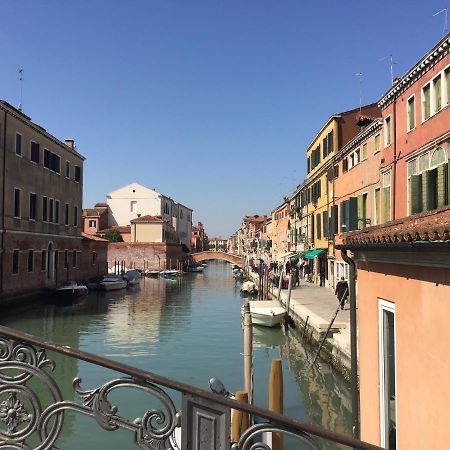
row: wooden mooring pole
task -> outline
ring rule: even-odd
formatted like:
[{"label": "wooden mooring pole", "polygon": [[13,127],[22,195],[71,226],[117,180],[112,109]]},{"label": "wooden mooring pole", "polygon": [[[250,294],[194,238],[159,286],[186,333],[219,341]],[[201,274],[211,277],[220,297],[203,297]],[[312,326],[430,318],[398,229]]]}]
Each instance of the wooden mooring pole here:
[{"label": "wooden mooring pole", "polygon": [[285,326],[287,329],[289,322],[289,317],[290,303],[292,284],[292,273],[290,273],[289,276],[288,289],[286,303],[285,307],[286,311],[284,320]]},{"label": "wooden mooring pole", "polygon": [[244,305],[244,318],[243,323],[244,345],[244,378],[245,390],[248,394],[248,400],[249,404],[252,404],[252,394],[253,390],[252,383],[252,375],[253,371],[252,366],[252,323],[250,311],[250,306],[247,301]]},{"label": "wooden mooring pole", "polygon": [[[249,414],[240,410],[233,409],[231,417],[231,442],[238,442],[241,436],[246,429],[249,428]],[[235,399],[244,403],[248,403],[248,393],[245,391],[237,391],[235,394]]]},{"label": "wooden mooring pole", "polygon": [[[283,414],[283,377],[281,359],[273,359],[271,365],[269,377],[269,389],[268,387],[269,403],[268,408],[269,410]],[[271,450],[283,450],[283,434],[275,432],[272,435],[272,443]]]}]

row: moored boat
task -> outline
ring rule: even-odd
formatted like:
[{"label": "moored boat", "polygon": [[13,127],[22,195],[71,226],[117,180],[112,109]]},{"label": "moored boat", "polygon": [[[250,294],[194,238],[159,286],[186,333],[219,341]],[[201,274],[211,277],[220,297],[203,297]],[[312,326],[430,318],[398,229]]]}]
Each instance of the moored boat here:
[{"label": "moored boat", "polygon": [[159,276],[165,278],[174,278],[178,276],[179,274],[178,270],[174,269],[165,269],[167,270],[160,271]]},{"label": "moored boat", "polygon": [[189,266],[186,270],[187,272],[194,273],[199,273],[203,272],[204,268],[204,267],[200,265],[201,266]]},{"label": "moored boat", "polygon": [[71,297],[79,297],[88,294],[88,289],[86,285],[82,283],[79,283],[75,281],[67,281],[61,286],[56,289],[55,292],[58,296]]},{"label": "moored boat", "polygon": [[247,281],[243,283],[240,289],[241,294],[244,295],[254,295],[258,293],[258,289],[256,284],[252,281]]},{"label": "moored boat", "polygon": [[119,276],[106,276],[102,278],[98,284],[98,289],[107,291],[123,289],[127,286],[127,281],[121,277]]},{"label": "moored boat", "polygon": [[128,285],[128,286],[135,285],[139,283],[142,277],[140,272],[135,269],[134,269],[127,271],[123,276],[123,278],[127,281]]},{"label": "moored boat", "polygon": [[[249,301],[250,308],[250,312],[252,320],[252,325],[258,325],[268,327],[272,327],[277,325],[281,323],[286,313],[284,308],[280,306],[278,302],[274,301]],[[241,309],[241,314],[243,314],[243,305]]]}]

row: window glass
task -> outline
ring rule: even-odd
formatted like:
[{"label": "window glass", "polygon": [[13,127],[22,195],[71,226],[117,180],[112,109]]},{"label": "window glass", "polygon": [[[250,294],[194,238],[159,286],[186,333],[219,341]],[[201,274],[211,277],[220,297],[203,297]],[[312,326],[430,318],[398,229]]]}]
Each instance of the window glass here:
[{"label": "window glass", "polygon": [[21,193],[20,189],[16,188],[14,190],[14,217],[19,218],[21,217]]},{"label": "window glass", "polygon": [[385,146],[387,146],[391,144],[391,118],[389,117],[388,116],[385,120]]},{"label": "window glass", "polygon": [[430,166],[433,167],[437,166],[446,162],[445,153],[444,149],[440,147],[433,152],[431,159]]},{"label": "window glass", "polygon": [[374,140],[374,153],[376,153],[380,151],[380,134],[376,134]]},{"label": "window glass", "polygon": [[412,130],[415,126],[415,98],[414,96],[409,99],[408,100],[407,110],[408,120],[408,131]]},{"label": "window glass", "polygon": [[408,176],[415,175],[417,174],[417,160],[415,159],[413,160],[408,162]]},{"label": "window glass", "polygon": [[434,111],[436,112],[440,111],[442,105],[441,100],[441,77],[440,75],[434,79],[433,82],[434,92],[435,106]]},{"label": "window glass", "polygon": [[391,174],[392,173],[388,172],[383,175],[383,186],[386,187],[390,186],[391,182]]},{"label": "window glass", "polygon": [[18,133],[16,133],[15,146],[15,151],[17,155],[22,156],[22,136]]},{"label": "window glass", "polygon": [[70,178],[70,162],[68,161],[66,161],[65,172],[65,176],[66,178]]},{"label": "window glass", "polygon": [[46,270],[46,250],[42,250],[41,255],[41,270],[44,271]]},{"label": "window glass", "polygon": [[36,212],[37,202],[37,195],[34,193],[30,193],[29,196],[29,219],[32,220],[36,220],[37,216],[37,210]]},{"label": "window glass", "polygon": [[367,143],[364,143],[362,147],[362,160],[365,160],[367,157]]},{"label": "window glass", "polygon": [[423,120],[427,120],[430,117],[431,113],[430,91],[430,83],[423,88],[422,93],[422,108]]},{"label": "window glass", "polygon": [[39,144],[35,142],[31,142],[30,145],[30,157],[31,161],[36,162],[34,163],[39,163],[40,155],[40,149]]},{"label": "window glass", "polygon": [[429,166],[429,158],[428,154],[424,154],[419,157],[419,173],[428,170]]},{"label": "window glass", "polygon": [[19,250],[15,250],[13,251],[12,260],[12,273],[14,274],[18,274],[19,272]]}]

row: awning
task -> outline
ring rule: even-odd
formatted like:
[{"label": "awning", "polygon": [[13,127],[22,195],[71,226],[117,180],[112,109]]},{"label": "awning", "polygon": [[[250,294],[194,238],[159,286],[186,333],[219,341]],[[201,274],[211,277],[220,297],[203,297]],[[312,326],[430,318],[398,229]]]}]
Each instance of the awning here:
[{"label": "awning", "polygon": [[322,249],[318,248],[320,249],[314,249],[307,252],[303,255],[303,258],[310,259],[314,259],[314,257],[322,253],[327,251],[327,249]]},{"label": "awning", "polygon": [[308,253],[305,251],[301,252],[300,252],[290,257],[290,261],[293,262],[297,262],[300,258],[304,256],[305,253]]}]

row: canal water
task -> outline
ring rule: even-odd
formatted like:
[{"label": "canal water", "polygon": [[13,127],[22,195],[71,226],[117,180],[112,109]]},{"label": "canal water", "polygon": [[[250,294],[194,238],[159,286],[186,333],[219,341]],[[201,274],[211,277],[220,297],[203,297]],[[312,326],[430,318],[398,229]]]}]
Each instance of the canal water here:
[{"label": "canal water", "polygon": [[[243,390],[243,337],[240,318],[242,299],[228,263],[212,260],[202,274],[192,274],[175,281],[160,279],[143,279],[138,287],[114,292],[92,292],[78,304],[62,306],[40,302],[25,309],[12,309],[2,313],[0,323],[66,345],[106,357],[208,390],[208,380],[214,376],[218,377],[230,391]],[[286,334],[281,328],[269,329],[254,327],[254,400],[259,406],[267,407],[267,390],[270,365],[273,358],[281,358],[284,376],[284,409],[286,415],[339,432],[351,434],[351,403],[349,385],[324,362],[317,366],[310,366],[311,354],[307,346],[303,345],[300,332],[290,329]],[[71,450],[104,448],[121,450],[133,448],[133,437],[127,430],[103,431],[92,418],[73,413],[66,413],[63,433],[57,444],[59,448]],[[54,354],[48,354],[56,363],[55,374],[65,399],[80,401],[72,386],[72,380],[78,376],[82,378],[81,388],[92,389],[116,377],[117,373],[80,361]],[[119,415],[132,419],[142,416],[153,404],[153,400],[141,392],[119,389],[109,397],[110,402],[119,407]],[[289,439],[285,440],[285,450],[301,449],[301,445]],[[320,448],[330,449],[345,448],[320,441]],[[176,404],[180,406],[180,396],[176,393],[169,393]]]}]

